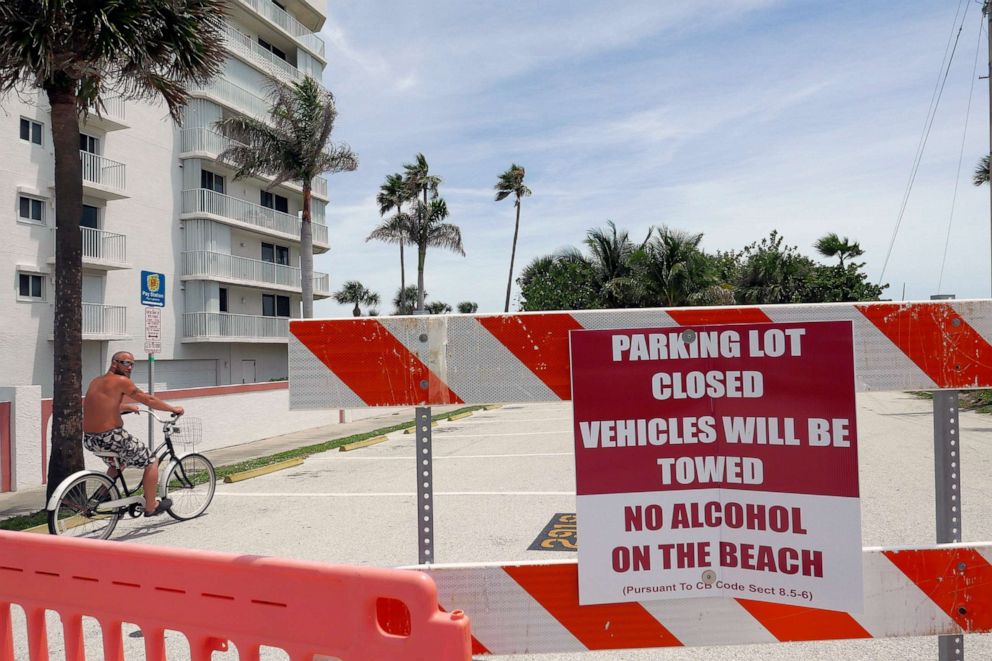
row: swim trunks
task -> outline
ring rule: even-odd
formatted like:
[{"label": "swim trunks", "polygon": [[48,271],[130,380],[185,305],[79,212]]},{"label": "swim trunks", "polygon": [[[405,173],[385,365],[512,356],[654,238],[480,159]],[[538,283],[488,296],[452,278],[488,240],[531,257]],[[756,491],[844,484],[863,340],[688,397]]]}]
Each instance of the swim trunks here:
[{"label": "swim trunks", "polygon": [[[146,445],[142,443],[123,428],[119,427],[104,432],[94,433],[83,432],[83,444],[85,448],[91,451],[111,452],[116,454],[124,465],[139,468],[143,468],[149,465],[153,459]],[[100,457],[109,466],[113,466],[112,458]]]}]

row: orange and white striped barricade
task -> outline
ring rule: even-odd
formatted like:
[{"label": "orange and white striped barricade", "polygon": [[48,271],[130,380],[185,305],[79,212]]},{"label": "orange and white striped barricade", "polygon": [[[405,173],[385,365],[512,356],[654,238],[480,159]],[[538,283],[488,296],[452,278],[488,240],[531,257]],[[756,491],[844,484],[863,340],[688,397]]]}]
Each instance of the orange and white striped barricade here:
[{"label": "orange and white striped barricade", "polygon": [[178,631],[186,636],[193,661],[209,661],[214,650],[223,651],[233,641],[240,660],[258,660],[261,646],[283,649],[292,661],[329,657],[347,661],[421,659],[464,661],[470,658],[469,620],[460,612],[440,612],[434,583],[427,573],[376,568],[320,564],[272,558],[0,532],[0,661],[25,661],[23,654],[15,656],[10,604],[18,604],[25,612],[28,653],[31,661],[49,660],[46,609],[60,613],[67,661],[85,660],[82,618],[89,615],[100,623],[105,660],[123,660],[122,622],[135,623],[143,632],[146,661],[164,661],[166,654],[165,630]]},{"label": "orange and white striped barricade", "polygon": [[294,409],[559,401],[570,399],[569,330],[664,327],[733,323],[853,321],[856,385],[859,391],[891,391],[980,388],[992,386],[992,300],[954,300],[950,301],[887,303],[854,303],[697,308],[637,309],[484,315],[452,315],[291,321],[289,343],[290,407]]},{"label": "orange and white striped barricade", "polygon": [[417,568],[429,573],[437,583],[441,605],[447,609],[461,609],[472,616],[473,654],[564,653],[616,649],[744,644],[976,633],[992,632],[992,544],[963,544],[920,549],[864,549],[863,558],[865,600],[863,613],[850,613],[745,599],[702,598],[579,606],[576,561],[490,565],[433,565]]}]

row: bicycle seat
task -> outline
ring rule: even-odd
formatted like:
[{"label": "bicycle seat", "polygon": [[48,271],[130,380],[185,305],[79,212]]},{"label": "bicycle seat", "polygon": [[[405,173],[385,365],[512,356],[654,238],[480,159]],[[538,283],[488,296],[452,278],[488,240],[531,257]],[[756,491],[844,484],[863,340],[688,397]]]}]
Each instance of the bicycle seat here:
[{"label": "bicycle seat", "polygon": [[97,457],[109,459],[113,461],[113,467],[119,470],[122,470],[121,459],[119,455],[115,452],[101,451],[91,451]]}]

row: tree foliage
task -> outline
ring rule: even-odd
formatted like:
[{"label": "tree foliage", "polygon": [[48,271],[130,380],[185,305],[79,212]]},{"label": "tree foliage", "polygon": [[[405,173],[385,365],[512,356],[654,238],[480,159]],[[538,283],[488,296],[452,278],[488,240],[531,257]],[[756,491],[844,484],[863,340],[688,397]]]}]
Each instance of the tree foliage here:
[{"label": "tree foliage", "polygon": [[627,233],[609,222],[606,229],[589,230],[585,242],[589,253],[585,255],[573,248],[534,259],[522,272],[518,281],[521,288],[521,310],[535,310],[694,306],[707,305],[809,303],[878,300],[887,285],[870,284],[862,264],[842,261],[863,254],[858,243],[828,233],[820,254],[839,257],[839,264],[823,265],[802,254],[776,231],[740,250],[708,254],[701,248],[702,234],[664,227],[652,228],[643,244],[634,244]]}]

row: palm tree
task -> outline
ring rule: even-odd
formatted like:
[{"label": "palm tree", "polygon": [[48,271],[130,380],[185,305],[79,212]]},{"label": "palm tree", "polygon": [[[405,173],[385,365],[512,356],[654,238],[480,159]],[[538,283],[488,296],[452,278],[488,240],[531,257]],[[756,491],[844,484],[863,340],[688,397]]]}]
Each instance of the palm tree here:
[{"label": "palm tree", "polygon": [[444,314],[452,312],[451,306],[446,303],[439,301],[435,301],[426,305],[425,309],[427,313],[433,315]]},{"label": "palm tree", "polygon": [[457,309],[459,313],[468,314],[477,312],[478,308],[478,304],[474,302],[468,301],[464,301],[457,304]]},{"label": "palm tree", "polygon": [[52,449],[47,480],[49,494],[69,474],[83,467],[81,390],[82,316],[81,294],[82,246],[80,223],[82,212],[82,172],[79,151],[79,117],[91,111],[101,112],[104,98],[113,95],[130,100],[164,99],[173,120],[179,122],[189,86],[205,85],[219,71],[224,60],[222,33],[224,2],[217,0],[130,0],[126,2],[82,2],[67,0],[4,0],[0,5],[0,95],[34,86],[44,91],[50,104],[55,167],[56,248]]},{"label": "palm tree", "polygon": [[508,312],[513,274],[513,269],[519,226],[521,203],[522,197],[531,195],[532,191],[524,184],[525,168],[514,163],[509,169],[500,175],[495,186],[496,192],[496,201],[500,201],[511,195],[515,196],[516,217],[511,256],[510,267],[505,300],[504,313]]},{"label": "palm tree", "polygon": [[611,219],[607,224],[609,231],[598,229],[588,230],[585,242],[591,253],[590,261],[596,269],[600,295],[607,307],[615,308],[632,307],[640,298],[641,284],[633,273],[632,259],[636,252],[643,250],[653,230],[649,230],[645,240],[638,246],[631,241],[627,231],[618,231]]},{"label": "palm tree", "polygon": [[[396,215],[390,220],[397,219],[402,215],[402,205],[411,199],[410,190],[400,173],[395,173],[387,176],[377,195],[380,216],[384,216],[392,210],[396,210]],[[385,232],[380,232],[376,239],[399,244],[400,252],[401,280],[401,289],[405,288],[404,246],[406,242],[406,235],[403,224],[399,222],[393,223],[388,221],[376,228],[376,232],[385,227]],[[370,235],[365,241],[371,240],[374,236]]]},{"label": "palm tree", "polygon": [[360,306],[364,305],[369,307],[378,305],[380,301],[378,294],[366,288],[363,284],[358,281],[347,281],[338,292],[333,294],[335,300],[341,304],[354,304],[353,316],[360,317],[362,313]]},{"label": "palm tree", "polygon": [[438,197],[438,188],[442,181],[441,177],[430,174],[426,158],[421,152],[415,155],[415,163],[404,164],[406,175],[405,181],[410,193],[408,199],[422,194],[424,204],[428,203],[428,192],[433,199]]},{"label": "palm tree", "polygon": [[[392,301],[395,308],[394,315],[410,315],[416,310],[418,293],[418,287],[411,285],[398,291]],[[426,298],[426,291],[424,295]]]},{"label": "palm tree", "polygon": [[718,291],[707,292],[707,288],[715,283],[709,258],[699,249],[703,234],[695,234],[663,226],[658,229],[643,251],[643,258],[636,260],[643,274],[643,279],[649,292],[647,304],[668,307],[691,305],[699,301],[706,301]]},{"label": "palm tree", "polygon": [[446,202],[441,198],[436,198],[427,203],[418,200],[410,218],[410,241],[418,246],[418,282],[417,311],[423,311],[425,294],[424,285],[424,265],[428,247],[442,247],[465,256],[465,252],[463,247],[460,229],[456,225],[445,222],[449,214]]},{"label": "palm tree", "polygon": [[981,160],[975,170],[973,177],[973,184],[977,187],[990,182],[990,158],[987,154]]},{"label": "palm tree", "polygon": [[372,230],[365,240],[367,242],[375,240],[387,243],[398,243],[400,247],[401,281],[401,290],[406,288],[405,283],[403,249],[404,244],[410,243],[410,231],[411,217],[407,212],[399,212],[384,220]]},{"label": "palm tree", "polygon": [[313,317],[313,259],[311,209],[313,179],[325,171],[333,173],[356,170],[359,158],[347,145],[330,143],[330,137],[337,115],[333,94],[323,88],[309,75],[302,80],[288,85],[270,78],[272,104],[269,123],[247,116],[232,117],[217,123],[218,129],[235,142],[220,155],[220,159],[236,167],[235,179],[268,175],[274,179],[269,189],[291,180],[301,182],[303,189],[302,219],[300,241],[300,263],[304,319]]},{"label": "palm tree", "polygon": [[814,245],[817,251],[824,257],[833,257],[835,256],[839,258],[839,266],[843,269],[845,258],[853,258],[863,255],[864,251],[860,246],[858,242],[851,242],[846,236],[842,239],[835,233],[831,232],[818,239]]}]

